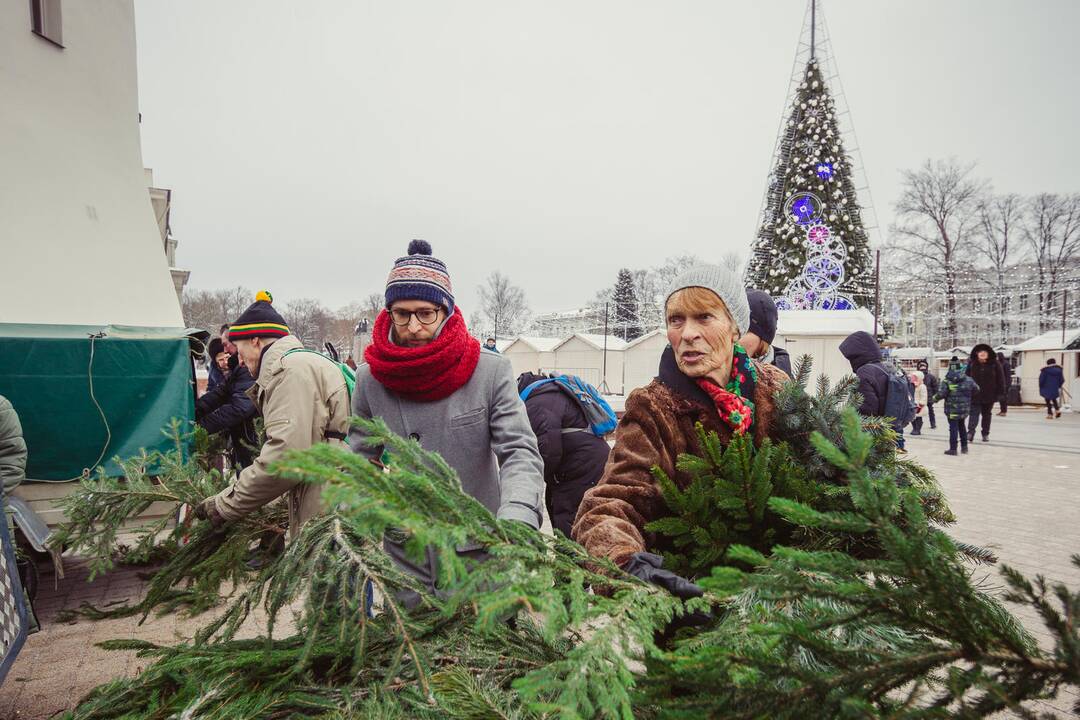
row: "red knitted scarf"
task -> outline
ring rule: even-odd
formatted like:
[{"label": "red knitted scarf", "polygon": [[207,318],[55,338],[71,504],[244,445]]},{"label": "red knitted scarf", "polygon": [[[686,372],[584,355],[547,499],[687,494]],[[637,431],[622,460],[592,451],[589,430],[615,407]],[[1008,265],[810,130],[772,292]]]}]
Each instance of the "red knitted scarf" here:
[{"label": "red knitted scarf", "polygon": [[374,378],[389,390],[410,400],[425,402],[440,400],[449,396],[463,386],[471,377],[477,365],[480,352],[480,343],[468,334],[464,318],[459,308],[445,323],[440,334],[427,345],[416,348],[398,346],[390,340],[391,321],[388,311],[382,311],[375,320],[371,345],[366,348],[364,356]]}]

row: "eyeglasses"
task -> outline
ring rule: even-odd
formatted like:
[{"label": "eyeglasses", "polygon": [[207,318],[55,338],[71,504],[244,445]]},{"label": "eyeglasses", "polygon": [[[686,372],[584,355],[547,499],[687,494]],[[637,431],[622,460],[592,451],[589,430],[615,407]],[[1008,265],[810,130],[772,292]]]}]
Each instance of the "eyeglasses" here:
[{"label": "eyeglasses", "polygon": [[410,324],[413,316],[423,325],[427,326],[433,324],[437,321],[440,309],[423,308],[415,311],[409,311],[401,309],[391,309],[390,313],[394,324],[398,326],[406,326]]}]

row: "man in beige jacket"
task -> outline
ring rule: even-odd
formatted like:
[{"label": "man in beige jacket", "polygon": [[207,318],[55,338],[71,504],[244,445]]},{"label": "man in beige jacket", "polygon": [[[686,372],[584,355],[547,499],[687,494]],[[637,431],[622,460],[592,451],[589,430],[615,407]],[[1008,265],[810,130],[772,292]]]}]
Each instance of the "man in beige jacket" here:
[{"label": "man in beige jacket", "polygon": [[320,441],[343,445],[348,431],[350,399],[344,377],[335,363],[315,352],[305,350],[300,340],[291,334],[283,318],[273,309],[270,294],[263,291],[230,329],[229,339],[236,344],[241,361],[257,381],[248,391],[261,412],[264,422],[265,441],[254,463],[242,471],[233,483],[219,494],[204,501],[196,510],[196,516],[208,520],[216,527],[243,516],[287,493],[290,537],[294,537],[303,523],[322,511],[319,488],[275,475],[269,471],[269,466],[281,459],[288,450],[309,448]]}]

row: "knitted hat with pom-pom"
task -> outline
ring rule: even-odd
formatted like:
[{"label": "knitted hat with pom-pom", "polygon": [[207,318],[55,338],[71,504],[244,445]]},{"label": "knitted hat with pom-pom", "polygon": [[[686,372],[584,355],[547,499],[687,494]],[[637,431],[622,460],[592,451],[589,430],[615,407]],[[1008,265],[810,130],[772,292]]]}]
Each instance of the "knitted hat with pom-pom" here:
[{"label": "knitted hat with pom-pom", "polygon": [[233,342],[242,339],[249,339],[257,337],[280,338],[290,334],[290,330],[282,316],[272,307],[272,295],[264,290],[257,293],[255,302],[246,309],[229,329],[229,340]]},{"label": "knitted hat with pom-pom", "polygon": [[451,282],[446,265],[440,260],[432,256],[432,248],[425,240],[412,240],[408,247],[408,256],[397,258],[388,278],[385,291],[385,302],[387,307],[398,300],[424,300],[445,307],[449,315],[453,315],[455,306]]}]

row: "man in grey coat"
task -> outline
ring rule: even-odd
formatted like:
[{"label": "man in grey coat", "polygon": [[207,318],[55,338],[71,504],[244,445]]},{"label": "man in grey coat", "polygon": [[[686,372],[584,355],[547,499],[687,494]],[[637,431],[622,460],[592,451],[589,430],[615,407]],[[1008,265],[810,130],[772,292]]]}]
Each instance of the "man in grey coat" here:
[{"label": "man in grey coat", "polygon": [[[397,260],[388,279],[385,296],[386,308],[376,319],[370,345],[365,352],[365,363],[359,367],[352,405],[353,414],[365,418],[381,417],[393,432],[416,441],[427,450],[439,453],[460,477],[464,491],[477,499],[499,518],[518,521],[539,529],[544,488],[543,464],[525,407],[518,395],[510,361],[496,354],[481,352],[479,342],[468,334],[461,310],[456,309],[446,265],[431,255],[430,244],[415,240],[409,245],[409,254]],[[433,552],[422,558],[408,558],[400,538],[386,538],[383,542],[390,556],[434,593],[438,574]],[[362,430],[353,427],[348,438],[353,450],[375,461],[383,449],[366,445]],[[460,555],[482,560],[483,549],[470,543],[457,548]],[[409,605],[419,598],[401,598]]]}]

